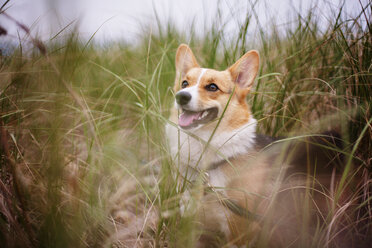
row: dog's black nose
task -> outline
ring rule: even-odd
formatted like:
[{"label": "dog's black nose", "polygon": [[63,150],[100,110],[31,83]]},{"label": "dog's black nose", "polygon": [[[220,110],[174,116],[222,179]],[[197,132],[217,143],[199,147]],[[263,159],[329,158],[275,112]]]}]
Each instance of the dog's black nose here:
[{"label": "dog's black nose", "polygon": [[187,92],[182,92],[182,91],[178,93],[177,93],[175,97],[176,97],[176,102],[180,105],[184,105],[188,103],[191,99],[192,98],[191,94]]}]

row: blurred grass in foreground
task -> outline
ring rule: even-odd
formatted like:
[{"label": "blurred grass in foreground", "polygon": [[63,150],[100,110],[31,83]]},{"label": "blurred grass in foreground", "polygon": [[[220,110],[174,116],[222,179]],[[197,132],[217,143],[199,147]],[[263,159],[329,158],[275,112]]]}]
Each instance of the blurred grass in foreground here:
[{"label": "blurred grass in foreground", "polygon": [[[272,136],[314,133],[333,128],[339,129],[343,136],[347,158],[354,158],[347,168],[354,172],[347,182],[356,179],[355,196],[360,204],[352,208],[358,218],[347,229],[358,229],[355,239],[366,240],[371,233],[371,137],[372,27],[367,18],[371,8],[369,3],[355,19],[345,19],[341,8],[331,22],[320,30],[316,19],[311,12],[289,25],[283,34],[273,26],[270,32],[259,27],[259,41],[253,44],[247,33],[247,28],[255,14],[253,8],[240,28],[238,36],[228,40],[224,38],[221,20],[217,20],[205,36],[188,40],[169,23],[159,34],[144,35],[141,43],[135,46],[112,43],[104,48],[81,42],[76,33],[58,42],[45,42],[47,53],[37,47],[26,55],[21,44],[11,54],[0,57],[1,130],[0,207],[0,243],[8,247],[109,247],[113,246],[134,247],[138,246],[159,247],[194,247],[199,231],[193,217],[181,217],[178,210],[180,193],[184,189],[173,176],[178,164],[170,160],[163,128],[173,101],[171,89],[174,78],[174,57],[177,46],[182,42],[189,43],[203,66],[224,70],[249,49],[259,49],[261,56],[261,67],[259,76],[249,101],[261,132]],[[308,246],[325,246],[328,241],[320,234]]]}]

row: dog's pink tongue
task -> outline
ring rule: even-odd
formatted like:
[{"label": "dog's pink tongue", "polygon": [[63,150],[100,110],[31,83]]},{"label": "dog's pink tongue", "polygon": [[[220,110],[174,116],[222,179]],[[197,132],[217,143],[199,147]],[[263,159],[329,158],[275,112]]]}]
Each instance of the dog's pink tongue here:
[{"label": "dog's pink tongue", "polygon": [[195,112],[197,113],[191,112],[184,112],[179,116],[179,121],[178,123],[181,127],[185,127],[190,125],[192,124],[194,120],[198,119],[202,112]]}]

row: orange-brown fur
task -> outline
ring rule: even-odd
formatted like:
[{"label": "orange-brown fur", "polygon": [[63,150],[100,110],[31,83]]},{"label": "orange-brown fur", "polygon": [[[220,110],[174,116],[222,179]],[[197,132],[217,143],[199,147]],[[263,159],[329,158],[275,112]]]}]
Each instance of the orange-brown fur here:
[{"label": "orange-brown fur", "polygon": [[[207,71],[201,80],[199,87],[199,94],[203,102],[207,102],[211,100],[215,100],[221,103],[222,106],[225,106],[229,100],[231,94],[232,94],[230,102],[220,126],[218,130],[235,130],[247,122],[250,115],[250,111],[246,101],[246,97],[249,92],[257,73],[258,67],[258,53],[252,50],[253,56],[257,56],[257,63],[252,71],[251,76],[248,80],[250,85],[243,88],[238,86],[234,81],[238,75],[239,64],[244,57],[249,56],[250,52],[246,54],[231,67],[224,71],[218,71],[211,69]],[[191,86],[195,85],[198,78],[201,72],[201,69],[196,61],[196,60],[190,49],[185,45],[181,45],[178,50],[176,59],[176,63],[182,63],[182,55],[191,57],[187,66],[190,67],[186,75],[178,71],[176,77],[174,88],[174,92],[178,92],[181,88],[180,85],[182,81],[187,80]],[[216,92],[210,92],[203,90],[205,86],[211,82],[216,83],[221,91]],[[209,126],[205,128],[210,128]]]},{"label": "orange-brown fur", "polygon": [[[221,168],[223,172],[229,180],[224,191],[226,198],[233,201],[250,212],[266,217],[262,220],[253,220],[230,212],[223,204],[220,198],[212,193],[208,194],[202,204],[200,218],[204,228],[210,231],[220,223],[226,222],[231,233],[227,238],[229,244],[241,245],[250,244],[254,242],[264,225],[269,225],[267,233],[272,235],[265,238],[269,247],[286,247],[291,244],[298,248],[302,241],[297,239],[299,229],[305,227],[310,228],[307,242],[310,242],[313,228],[317,225],[318,220],[325,220],[330,212],[337,210],[337,204],[341,205],[347,202],[350,191],[345,191],[336,203],[332,194],[335,190],[340,177],[336,174],[334,179],[335,185],[331,185],[331,175],[319,175],[314,178],[308,175],[300,174],[277,184],[275,179],[285,172],[284,164],[272,160],[263,154],[253,153],[231,160],[231,165],[226,162]],[[224,211],[225,215],[216,215],[216,211]],[[305,206],[309,209],[303,213]],[[210,247],[209,244],[202,244],[206,247]],[[306,216],[308,210],[310,214]]]},{"label": "orange-brown fur", "polygon": [[[249,91],[240,89],[236,87],[232,81],[231,77],[227,71],[223,71],[221,72],[213,70],[208,70],[203,77],[198,88],[202,89],[199,92],[200,96],[206,103],[210,100],[215,100],[220,102],[222,106],[226,105],[229,100],[231,92],[233,93],[228,107],[224,115],[223,121],[220,126],[219,130],[234,130],[238,128],[247,122],[250,116],[250,112],[247,104],[245,101],[245,97]],[[194,68],[189,71],[188,75],[181,78],[181,82],[186,79],[190,84],[190,86],[194,86],[200,73],[201,69],[199,68]],[[212,82],[216,83],[219,87],[221,91],[216,93],[203,90],[204,86]],[[179,84],[176,83],[174,87],[176,93],[180,88]]]},{"label": "orange-brown fur", "polygon": [[[285,159],[278,155],[278,159],[273,159],[273,155],[288,153],[286,145],[269,149],[265,154],[253,149],[245,154],[232,158],[227,162],[222,163],[218,168],[227,180],[222,196],[237,203],[240,207],[259,215],[268,217],[269,221],[251,220],[233,213],[223,205],[219,194],[208,193],[203,197],[199,212],[200,220],[204,229],[216,233],[220,232],[224,228],[229,230],[227,240],[230,244],[243,245],[253,242],[262,228],[269,226],[272,237],[267,237],[269,246],[276,247],[285,246],[291,243],[296,244],[296,228],[303,225],[301,221],[306,222],[306,216],[292,214],[301,212],[297,203],[307,201],[309,208],[314,210],[317,214],[324,215],[335,206],[331,193],[337,183],[338,176],[334,175],[334,186],[329,183],[330,174],[318,175],[315,181],[312,175],[300,174],[285,180],[281,180],[292,160],[290,156]],[[224,71],[208,69],[200,79],[202,71],[189,47],[181,44],[177,52],[176,61],[177,73],[174,88],[175,92],[181,91],[181,82],[187,80],[190,87],[195,86],[200,78],[198,89],[200,101],[199,105],[203,109],[207,108],[212,102],[217,101],[223,109],[229,101],[229,104],[216,132],[216,137],[221,133],[236,130],[246,124],[252,117],[249,107],[246,102],[246,97],[250,90],[258,70],[258,55],[257,51],[251,51],[242,56],[236,63]],[[198,132],[209,131],[215,127],[216,121],[201,126]],[[215,92],[205,91],[205,86],[211,83],[218,85],[219,90]],[[177,123],[178,111],[173,108],[170,119]],[[210,239],[207,239],[206,247],[210,246]],[[302,166],[306,167],[310,165],[304,161]],[[219,118],[222,112],[220,108]]]}]

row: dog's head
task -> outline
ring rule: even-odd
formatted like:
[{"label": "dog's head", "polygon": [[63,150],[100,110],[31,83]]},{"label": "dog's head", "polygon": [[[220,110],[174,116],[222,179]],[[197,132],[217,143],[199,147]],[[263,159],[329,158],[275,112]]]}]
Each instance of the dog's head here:
[{"label": "dog's head", "polygon": [[[243,55],[240,59],[227,69],[223,71],[201,68],[198,64],[190,48],[186,44],[181,44],[178,49],[176,55],[176,78],[174,88],[177,109],[179,114],[178,119],[178,124],[181,128],[186,129],[201,128],[219,117],[224,113],[224,117],[220,125],[235,129],[249,121],[250,112],[245,100],[257,74],[259,65],[259,56],[257,51],[252,50]],[[224,112],[225,106],[229,101],[229,105],[225,112]]]}]

